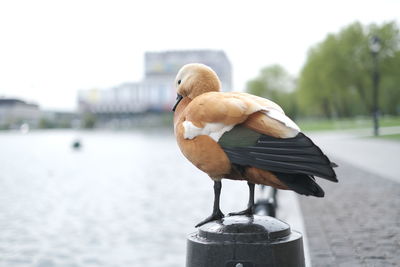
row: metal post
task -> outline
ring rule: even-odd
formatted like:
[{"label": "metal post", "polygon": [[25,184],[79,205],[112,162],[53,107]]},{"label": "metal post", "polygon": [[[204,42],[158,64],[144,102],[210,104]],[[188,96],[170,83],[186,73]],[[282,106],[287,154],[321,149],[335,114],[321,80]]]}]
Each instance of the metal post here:
[{"label": "metal post", "polygon": [[373,63],[374,67],[373,72],[373,113],[374,131],[374,135],[377,136],[379,135],[379,109],[378,105],[379,101],[378,96],[379,96],[378,92],[379,84],[380,77],[378,69],[377,54],[378,53],[373,53]]},{"label": "metal post", "polygon": [[374,132],[374,136],[378,136],[379,134],[379,106],[378,108],[379,102],[379,88],[380,76],[378,62],[378,54],[380,50],[381,46],[380,38],[376,36],[372,36],[370,40],[370,48],[373,60],[372,83],[373,81],[373,98],[372,111]]},{"label": "metal post", "polygon": [[255,204],[255,213],[259,215],[265,215],[273,217],[276,217],[276,212],[278,204],[277,201],[277,189],[275,188],[269,187],[262,185],[260,187],[262,192],[265,196],[264,192],[268,189],[269,189],[269,193],[268,195],[263,197],[259,197],[256,203]]},{"label": "metal post", "polygon": [[188,236],[187,244],[186,267],[279,267],[301,267],[305,266],[302,238],[301,234],[290,229],[289,225],[273,217],[254,215],[250,217],[244,216],[237,216],[225,217],[223,220],[210,222],[202,226],[195,232]]}]

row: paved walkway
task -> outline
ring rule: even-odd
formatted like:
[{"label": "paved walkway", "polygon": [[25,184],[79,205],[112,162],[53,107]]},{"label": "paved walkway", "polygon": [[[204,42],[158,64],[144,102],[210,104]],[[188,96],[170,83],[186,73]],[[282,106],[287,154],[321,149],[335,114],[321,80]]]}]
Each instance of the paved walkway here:
[{"label": "paved walkway", "polygon": [[[339,166],[337,170],[339,185],[319,179],[319,182],[326,192],[326,198],[317,201],[313,198],[299,197],[309,247],[312,266],[400,266],[400,180],[397,174],[400,173],[400,142],[364,138],[368,132],[364,131],[349,132],[310,135],[315,141]],[[382,130],[396,132],[396,128]]]},{"label": "paved walkway", "polygon": [[[362,129],[360,130],[351,130],[347,131],[312,134],[307,134],[330,156],[334,156],[363,169],[390,179],[400,182],[400,142],[393,141],[382,139],[367,138],[372,135],[372,130],[368,129]],[[387,134],[400,133],[400,127],[387,127],[381,129],[381,132]]]}]

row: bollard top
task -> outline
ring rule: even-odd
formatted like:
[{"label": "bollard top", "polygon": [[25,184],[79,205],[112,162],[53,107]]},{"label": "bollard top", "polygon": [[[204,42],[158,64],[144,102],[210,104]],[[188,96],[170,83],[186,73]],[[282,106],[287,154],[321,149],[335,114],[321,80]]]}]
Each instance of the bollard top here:
[{"label": "bollard top", "polygon": [[213,221],[204,225],[199,228],[198,236],[209,241],[222,242],[226,241],[235,242],[269,242],[289,236],[291,232],[289,225],[284,222],[272,217],[255,215],[249,217],[242,215],[237,216],[224,217],[221,221]]}]

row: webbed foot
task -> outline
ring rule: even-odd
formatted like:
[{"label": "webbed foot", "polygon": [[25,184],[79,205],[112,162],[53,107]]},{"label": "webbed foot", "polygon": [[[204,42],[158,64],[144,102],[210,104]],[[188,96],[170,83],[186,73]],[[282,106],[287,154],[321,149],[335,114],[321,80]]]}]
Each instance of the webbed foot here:
[{"label": "webbed foot", "polygon": [[204,220],[199,223],[195,226],[196,228],[201,226],[209,222],[223,219],[224,218],[224,214],[219,210],[216,212],[214,212],[208,217]]},{"label": "webbed foot", "polygon": [[252,207],[250,207],[242,211],[238,212],[233,212],[228,214],[228,216],[243,215],[247,216],[251,216],[255,214],[255,209],[253,205]]}]

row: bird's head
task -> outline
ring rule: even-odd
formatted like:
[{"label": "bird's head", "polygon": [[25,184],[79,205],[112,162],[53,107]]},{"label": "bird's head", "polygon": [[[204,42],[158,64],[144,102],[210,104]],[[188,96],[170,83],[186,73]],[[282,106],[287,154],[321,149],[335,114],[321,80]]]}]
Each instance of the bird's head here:
[{"label": "bird's head", "polygon": [[183,66],[179,71],[176,77],[175,81],[175,85],[177,89],[177,101],[173,109],[174,112],[179,102],[185,97],[187,97],[193,100],[196,97],[206,92],[219,91],[221,87],[221,83],[216,73],[209,67],[203,64],[195,63],[191,63]]}]

